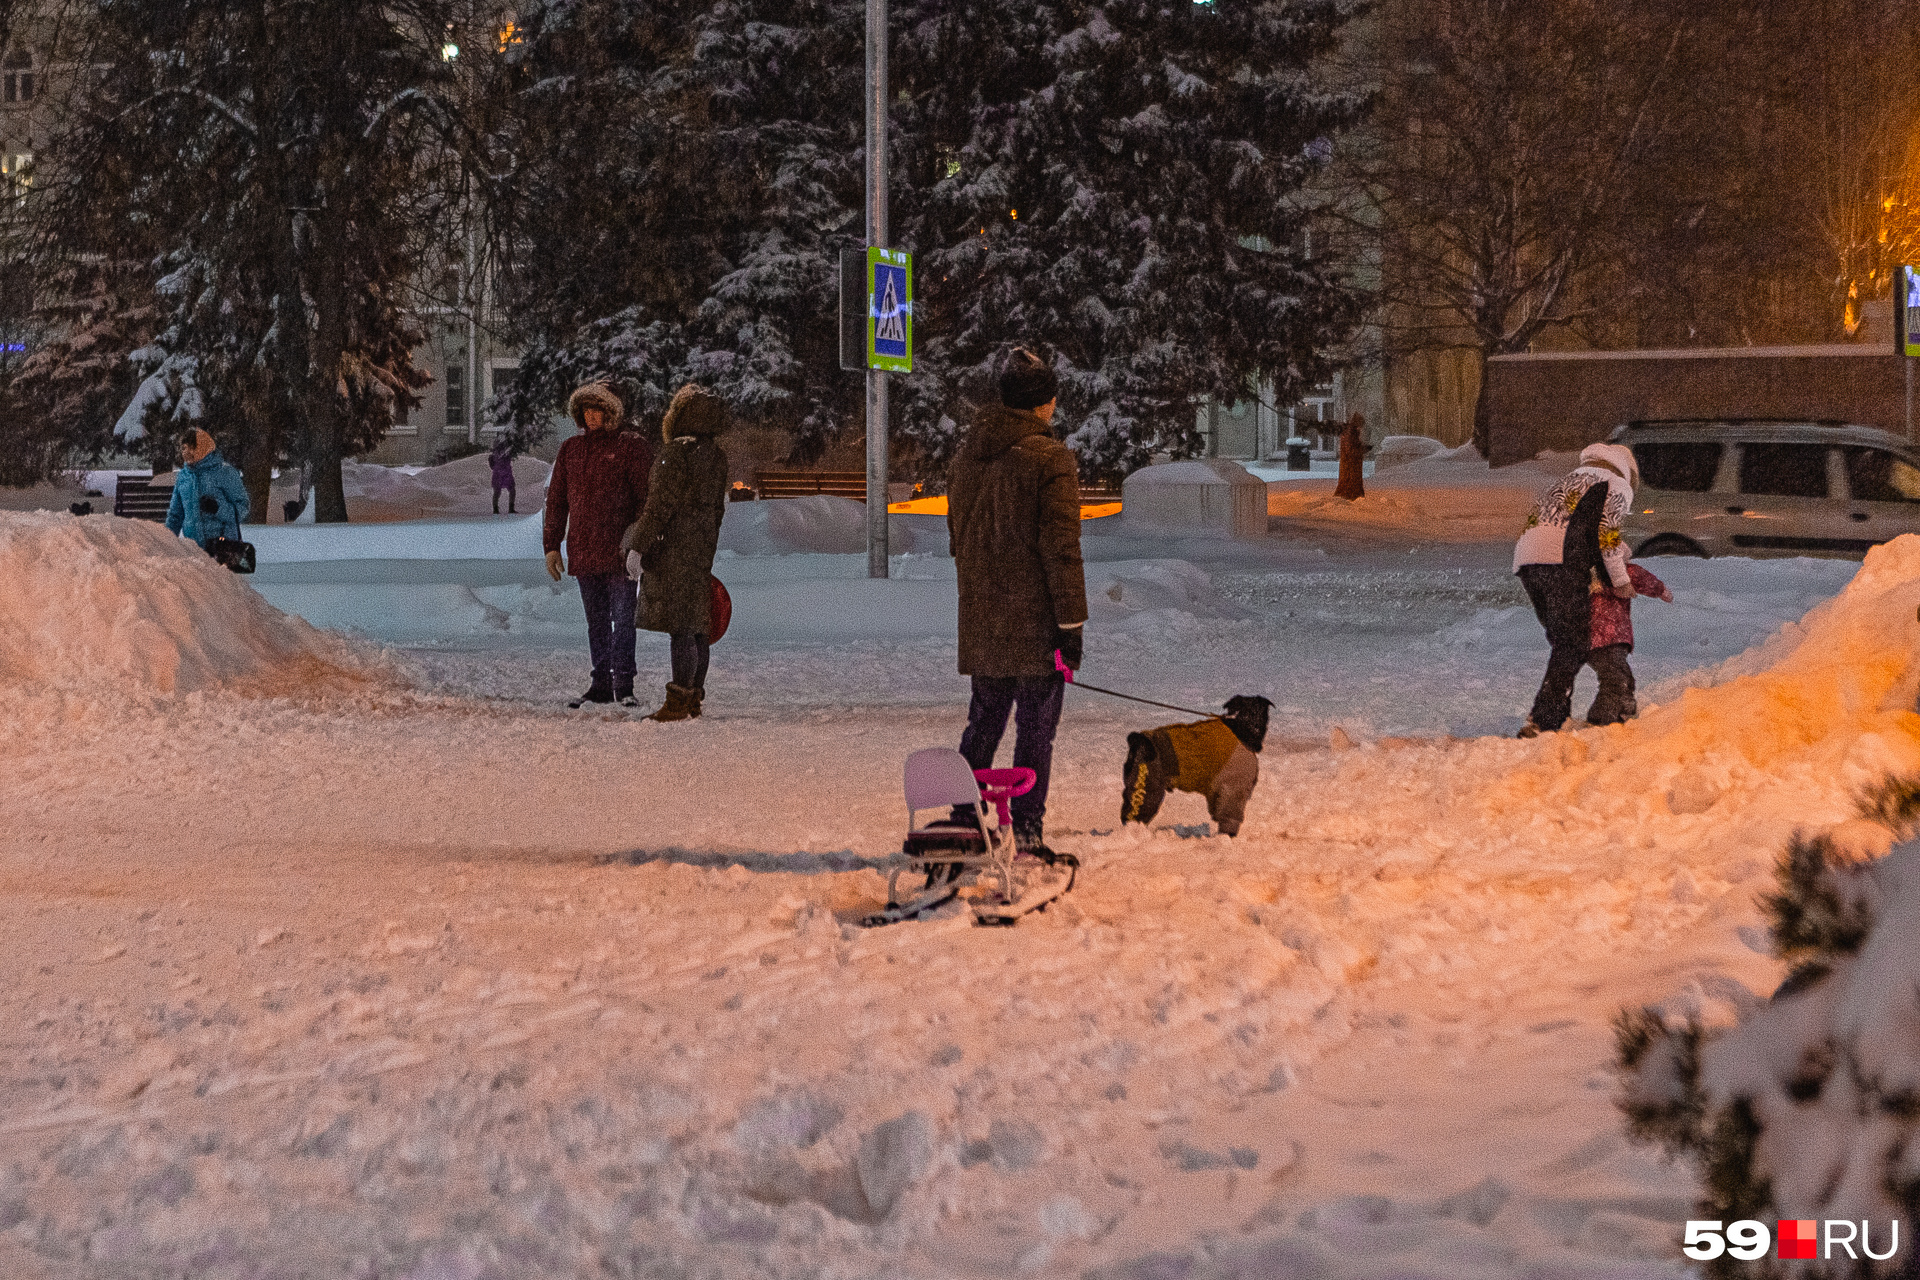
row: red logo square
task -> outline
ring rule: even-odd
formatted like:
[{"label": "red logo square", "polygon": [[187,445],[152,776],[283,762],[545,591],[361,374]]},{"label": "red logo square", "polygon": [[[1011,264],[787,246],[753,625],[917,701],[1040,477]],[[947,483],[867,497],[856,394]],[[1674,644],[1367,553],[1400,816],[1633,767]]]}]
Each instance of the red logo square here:
[{"label": "red logo square", "polygon": [[1818,1220],[1777,1220],[1778,1258],[1782,1260],[1817,1259]]}]

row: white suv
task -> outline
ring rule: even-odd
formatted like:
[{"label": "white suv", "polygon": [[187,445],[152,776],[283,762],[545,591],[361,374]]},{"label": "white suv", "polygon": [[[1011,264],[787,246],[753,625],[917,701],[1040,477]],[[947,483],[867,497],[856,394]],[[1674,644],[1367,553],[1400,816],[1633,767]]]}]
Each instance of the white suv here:
[{"label": "white suv", "polygon": [[1637,555],[1863,557],[1867,550],[1904,533],[1920,531],[1920,450],[1908,441],[1874,428],[1819,421],[1632,421],[1615,430],[1610,441],[1632,448],[1642,477],[1624,532]]}]

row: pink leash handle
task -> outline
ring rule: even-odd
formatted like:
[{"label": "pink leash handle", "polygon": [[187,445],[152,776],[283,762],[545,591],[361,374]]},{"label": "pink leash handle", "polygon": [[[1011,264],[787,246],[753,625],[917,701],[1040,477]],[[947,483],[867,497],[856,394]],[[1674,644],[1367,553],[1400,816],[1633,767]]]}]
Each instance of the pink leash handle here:
[{"label": "pink leash handle", "polygon": [[1075,672],[1065,664],[1061,651],[1056,649],[1053,656],[1055,668],[1068,684],[1075,683]]}]

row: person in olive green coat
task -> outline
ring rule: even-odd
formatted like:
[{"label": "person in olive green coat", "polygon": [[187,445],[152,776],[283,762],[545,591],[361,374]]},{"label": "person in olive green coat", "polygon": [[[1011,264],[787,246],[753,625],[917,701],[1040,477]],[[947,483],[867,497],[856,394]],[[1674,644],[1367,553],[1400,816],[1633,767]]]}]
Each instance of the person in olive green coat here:
[{"label": "person in olive green coat", "polygon": [[666,703],[649,718],[668,722],[700,715],[709,656],[711,589],[709,580],[727,500],[729,461],[715,438],[727,427],[725,403],[703,388],[689,383],[676,393],[662,421],[663,446],[653,466],[645,509],[621,539],[631,573],[640,578],[641,627],[671,636],[672,679],[666,687]]},{"label": "person in olive green coat", "polygon": [[982,409],[958,451],[950,477],[948,522],[958,584],[958,667],[973,680],[968,722],[959,749],[975,770],[991,767],[1011,712],[1017,725],[1013,765],[1035,770],[1035,787],[1011,802],[1011,814],[1017,846],[1026,851],[1044,851],[1043,826],[1054,738],[1062,708],[1064,684],[1055,660],[1077,671],[1083,652],[1082,629],[1088,615],[1081,548],[1077,461],[1051,431],[1058,381],[1053,369],[1033,352],[1017,347],[1009,356],[999,381],[1002,404]]}]

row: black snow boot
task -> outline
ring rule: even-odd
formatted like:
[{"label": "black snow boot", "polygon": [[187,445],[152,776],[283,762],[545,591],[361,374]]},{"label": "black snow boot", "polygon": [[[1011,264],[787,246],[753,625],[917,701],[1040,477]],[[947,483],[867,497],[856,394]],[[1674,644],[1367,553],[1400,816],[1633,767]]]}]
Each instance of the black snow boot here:
[{"label": "black snow boot", "polygon": [[638,703],[632,683],[622,683],[615,686],[613,693],[613,701],[623,707],[637,707]]},{"label": "black snow boot", "polygon": [[1045,844],[1041,825],[1019,825],[1014,827],[1015,846],[1018,853],[1037,858],[1050,864],[1055,861],[1057,855]]},{"label": "black snow boot", "polygon": [[611,704],[616,700],[611,687],[595,681],[589,689],[568,703],[569,709],[577,709],[587,704]]}]

